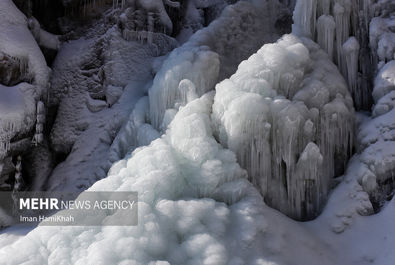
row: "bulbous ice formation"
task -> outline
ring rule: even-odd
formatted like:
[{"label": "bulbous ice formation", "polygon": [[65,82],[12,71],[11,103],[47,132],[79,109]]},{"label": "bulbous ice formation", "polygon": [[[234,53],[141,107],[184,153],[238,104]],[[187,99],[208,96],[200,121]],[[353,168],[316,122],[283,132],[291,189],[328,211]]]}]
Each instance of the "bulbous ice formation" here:
[{"label": "bulbous ice formation", "polygon": [[354,114],[353,103],[344,81],[337,69],[318,45],[307,39],[300,40],[293,35],[286,35],[276,43],[265,45],[247,60],[241,63],[237,72],[230,78],[217,85],[212,117],[217,136],[221,143],[236,153],[239,163],[248,171],[251,181],[258,186],[266,201],[269,205],[298,220],[305,220],[313,218],[318,215],[327,198],[332,179],[343,172],[352,149]]}]

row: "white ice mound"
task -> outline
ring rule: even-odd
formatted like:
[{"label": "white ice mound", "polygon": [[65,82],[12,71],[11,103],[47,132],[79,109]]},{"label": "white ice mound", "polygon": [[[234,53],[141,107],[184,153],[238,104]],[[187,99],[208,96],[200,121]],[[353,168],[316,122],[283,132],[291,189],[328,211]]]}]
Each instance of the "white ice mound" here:
[{"label": "white ice mound", "polygon": [[[303,253],[303,263],[312,264],[322,257],[324,265],[335,264],[331,250],[321,251],[328,247],[307,232],[306,229],[266,206],[260,194],[246,179],[246,172],[237,164],[235,154],[219,145],[213,137],[212,126],[210,117],[213,100],[213,91],[189,103],[178,112],[165,135],[154,141],[149,146],[136,149],[130,157],[116,164],[108,177],[94,184],[89,191],[138,191],[139,197],[138,209],[139,213],[138,226],[130,227],[47,227],[39,226],[30,233],[13,244],[0,249],[0,259],[4,265],[16,265],[23,264],[40,265],[44,264],[55,265],[61,264],[90,265],[126,264],[145,265],[240,265],[275,264],[289,264],[297,254],[292,246],[299,244],[298,253]],[[118,218],[115,213],[111,218]],[[274,258],[272,253],[279,253]]]},{"label": "white ice mound", "polygon": [[[237,264],[247,264],[242,260],[254,265],[254,256],[247,251],[254,251],[255,247],[249,247],[254,241],[256,237],[264,232],[266,224],[262,211],[266,208],[259,194],[245,178],[246,174],[237,164],[235,154],[222,148],[213,138],[211,129],[210,116],[213,92],[190,103],[178,113],[167,132],[163,137],[152,142],[150,146],[137,149],[129,159],[115,173],[93,185],[89,190],[126,191],[133,190],[139,192],[139,225],[134,227],[39,227],[13,245],[0,250],[0,259],[7,264],[20,264],[24,262],[31,264],[116,264],[210,264],[214,265]],[[27,250],[17,255],[10,255],[22,248]],[[228,241],[228,235],[234,239]]]},{"label": "white ice mound", "polygon": [[237,72],[230,78],[217,85],[212,117],[218,138],[223,145],[236,153],[239,164],[248,171],[251,181],[259,187],[262,194],[269,205],[298,220],[310,219],[318,215],[327,198],[332,179],[343,172],[352,149],[354,118],[353,102],[347,89],[347,85],[335,66],[324,52],[318,45],[307,39],[300,40],[293,35],[286,35],[276,43],[265,45],[247,60],[241,63]]}]

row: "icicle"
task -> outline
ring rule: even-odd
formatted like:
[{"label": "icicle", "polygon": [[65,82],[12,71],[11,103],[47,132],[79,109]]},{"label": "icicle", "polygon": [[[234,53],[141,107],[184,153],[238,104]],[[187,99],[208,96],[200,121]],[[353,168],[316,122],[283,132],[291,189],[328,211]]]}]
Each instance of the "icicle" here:
[{"label": "icicle", "polygon": [[154,14],[152,12],[148,12],[148,17],[147,21],[148,27],[148,36],[147,38],[148,44],[152,44],[152,41],[154,29]]},{"label": "icicle", "polygon": [[324,182],[322,176],[322,171],[323,157],[318,146],[310,142],[306,147],[300,157],[296,165],[295,177],[291,179],[290,188],[291,186],[290,195],[291,204],[296,206],[292,209],[293,215],[299,220],[304,220],[306,212],[316,217],[319,213],[317,209],[320,209],[325,201],[328,193],[328,183]]},{"label": "icicle", "polygon": [[349,36],[350,32],[350,20],[351,8],[348,2],[345,2],[343,7],[340,3],[336,3],[334,7],[334,16],[336,27],[336,42],[337,62],[338,66],[342,74],[345,75],[346,71],[346,67],[344,58],[342,56],[342,46]]},{"label": "icicle", "polygon": [[180,106],[185,106],[185,105],[198,97],[196,93],[196,88],[194,84],[189,80],[187,79],[185,79],[180,81],[178,90],[180,94],[179,99],[180,97],[180,102],[177,102],[175,107],[177,108]]},{"label": "icicle", "polygon": [[18,155],[17,160],[15,167],[15,179],[13,191],[16,192],[20,191],[24,189],[24,181],[22,175],[22,159],[20,155],[19,157]]},{"label": "icicle", "polygon": [[300,36],[304,36],[312,38],[314,37],[315,29],[316,18],[317,0],[300,0],[297,1],[293,17],[294,21],[293,32]]},{"label": "icicle", "polygon": [[42,101],[39,101],[37,104],[37,114],[36,123],[35,134],[33,138],[33,144],[37,145],[42,143],[44,139],[43,133],[43,129],[45,122],[45,107]]},{"label": "icicle", "polygon": [[349,88],[354,98],[357,102],[361,102],[361,97],[360,92],[358,89],[358,63],[360,46],[356,38],[354,37],[350,37],[344,44],[342,48],[343,54],[345,56],[347,72],[347,77]]},{"label": "icicle", "polygon": [[317,5],[317,13],[319,16],[322,15],[328,15],[330,14],[331,0],[318,0]]},{"label": "icicle", "polygon": [[329,57],[333,60],[333,47],[335,39],[335,29],[336,25],[333,17],[329,15],[321,15],[317,21],[317,41],[320,46],[328,53]]}]

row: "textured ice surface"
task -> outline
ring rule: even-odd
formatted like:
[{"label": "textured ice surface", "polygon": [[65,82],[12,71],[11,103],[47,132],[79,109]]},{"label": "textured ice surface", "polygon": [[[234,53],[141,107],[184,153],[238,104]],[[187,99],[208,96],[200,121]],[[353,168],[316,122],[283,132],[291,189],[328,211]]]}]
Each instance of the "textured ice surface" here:
[{"label": "textured ice surface", "polygon": [[[136,149],[130,158],[117,165],[118,171],[93,185],[90,190],[124,191],[134,190],[139,192],[139,226],[131,227],[38,227],[24,237],[12,244],[0,250],[0,259],[6,264],[19,264],[26,262],[33,264],[142,264],[210,264],[214,265],[229,264],[271,264],[270,261],[289,264],[297,253],[302,255],[306,264],[312,264],[321,257],[323,264],[336,264],[334,255],[327,251],[322,243],[309,235],[301,236],[306,230],[293,222],[286,219],[265,205],[259,193],[246,179],[246,173],[236,162],[236,157],[232,152],[221,147],[215,140],[212,134],[210,117],[213,92],[191,102],[179,111],[163,137],[152,142],[149,146]],[[300,243],[298,250],[287,245]],[[292,229],[293,233],[288,233],[284,228]]]},{"label": "textured ice surface", "polygon": [[[373,110],[373,118],[358,116],[358,154],[353,157],[339,186],[334,190],[322,215],[314,222],[300,223],[294,222],[264,204],[261,195],[245,178],[258,182],[251,174],[247,175],[236,162],[241,164],[250,159],[254,169],[266,170],[268,165],[244,150],[253,136],[252,150],[257,151],[260,147],[262,156],[271,153],[274,148],[264,149],[266,145],[274,140],[280,166],[275,171],[293,163],[295,180],[303,179],[306,184],[321,180],[322,168],[333,167],[330,156],[328,160],[324,155],[333,152],[330,145],[348,141],[343,135],[349,132],[349,121],[344,113],[352,113],[352,103],[346,91],[346,86],[327,56],[308,40],[287,37],[279,43],[267,46],[241,65],[238,74],[217,86],[217,97],[222,87],[223,116],[227,118],[226,123],[211,120],[213,94],[209,93],[200,98],[197,92],[203,80],[195,82],[187,78],[188,73],[177,68],[199,59],[209,52],[219,60],[219,80],[229,76],[237,68],[239,58],[245,58],[253,52],[247,48],[250,41],[260,37],[252,31],[243,35],[250,27],[234,31],[240,9],[229,9],[232,19],[212,24],[221,31],[202,30],[189,45],[202,53],[190,60],[181,48],[173,63],[165,62],[160,81],[177,79],[169,94],[156,94],[164,102],[170,98],[171,102],[156,113],[161,116],[155,130],[149,123],[150,117],[149,97],[141,97],[129,119],[112,144],[114,159],[127,155],[112,167],[107,178],[96,183],[91,190],[136,190],[140,192],[140,225],[136,227],[39,227],[15,243],[0,250],[0,260],[8,264],[158,264],[325,264],[393,264],[393,238],[394,200],[390,201],[377,216],[364,217],[374,212],[369,198],[390,190],[394,171],[393,93],[391,67],[382,65],[382,71],[376,80],[376,104]],[[98,112],[79,112],[69,101],[67,108],[78,111],[78,115],[70,114],[65,120],[77,117],[79,127],[70,122],[64,123],[87,133],[77,141],[72,140],[67,143],[73,146],[71,158],[63,164],[66,172],[87,172],[83,164],[93,167],[103,165],[103,159],[96,164],[73,159],[80,156],[93,161],[109,150],[111,138],[100,135],[100,141],[92,143],[86,140],[105,127],[95,115],[108,119],[113,117],[107,110],[106,104],[117,107],[120,88],[131,91],[133,80],[126,78],[125,63],[116,63],[124,59],[123,52],[116,54],[118,46],[114,46],[114,59],[107,69],[112,83],[103,90],[103,95],[86,98],[86,107]],[[229,133],[229,147],[241,145],[242,157],[218,144],[213,135],[220,123]],[[356,44],[352,42],[341,46],[349,53],[347,73],[355,74]],[[315,27],[323,31],[320,43],[326,51],[330,51],[331,25],[320,25],[318,20]],[[317,17],[331,14],[331,1],[317,1]],[[296,182],[290,193],[295,202],[302,201],[305,194],[298,193],[306,187]],[[79,182],[72,177],[65,186],[91,183],[93,179],[83,180]],[[94,78],[97,73],[83,67],[81,74]],[[11,243],[15,238],[0,237],[1,246]],[[327,115],[330,120],[328,124],[317,122],[318,118]],[[208,60],[196,67],[201,72],[212,61]],[[64,95],[73,95],[73,100],[78,100],[81,94],[64,91]],[[85,128],[88,120],[96,127],[92,130]],[[276,129],[274,139],[267,138],[270,131]],[[362,1],[365,13],[369,8],[368,1]],[[231,46],[223,45],[229,38],[233,40]],[[341,156],[342,163],[334,164],[343,168],[345,159]],[[343,154],[348,146],[333,155]],[[168,131],[161,137],[157,129],[164,131]],[[78,153],[88,145],[87,153]],[[134,147],[148,145],[132,152]],[[241,3],[245,8],[249,9],[249,3]],[[337,57],[335,44],[333,56]],[[152,71],[156,72],[159,67],[154,66]],[[256,1],[256,5],[268,2]],[[124,102],[133,102],[130,97]],[[360,48],[365,44],[358,41]]]},{"label": "textured ice surface", "polygon": [[267,44],[247,60],[241,63],[236,73],[230,78],[217,85],[215,100],[213,107],[213,118],[218,137],[221,143],[237,154],[238,160],[242,167],[247,169],[251,181],[257,185],[269,205],[296,219],[308,219],[317,216],[326,201],[332,178],[342,173],[352,149],[354,114],[352,100],[343,79],[336,68],[327,56],[317,45],[306,39],[302,41],[293,35],[286,35],[275,44]]},{"label": "textured ice surface", "polygon": [[389,0],[376,1],[366,0],[362,1],[342,0],[299,0],[296,5],[294,15],[294,24],[293,29],[294,33],[300,36],[306,36],[318,42],[328,53],[333,60],[338,66],[341,72],[346,79],[351,90],[355,105],[357,109],[369,110],[372,104],[371,95],[371,90],[375,72],[378,67],[392,59],[394,55],[394,34],[392,29],[394,25],[393,1]]},{"label": "textured ice surface", "polygon": [[218,19],[212,23],[206,28],[199,31],[186,43],[181,47],[175,50],[164,63],[163,68],[159,71],[149,92],[150,110],[150,116],[153,127],[158,129],[162,123],[164,113],[168,109],[174,108],[176,104],[182,101],[179,86],[180,81],[187,79],[193,83],[196,95],[200,96],[204,93],[213,89],[216,83],[234,72],[240,62],[265,43],[274,41],[282,33],[275,26],[276,16],[285,13],[284,9],[277,1],[247,2],[243,1],[227,7]]}]

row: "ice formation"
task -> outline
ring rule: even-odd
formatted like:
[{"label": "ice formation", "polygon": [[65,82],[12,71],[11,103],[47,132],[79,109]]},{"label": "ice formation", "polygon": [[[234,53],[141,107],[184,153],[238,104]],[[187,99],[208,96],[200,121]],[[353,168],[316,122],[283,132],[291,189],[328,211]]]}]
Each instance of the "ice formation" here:
[{"label": "ice formation", "polygon": [[[392,59],[394,51],[394,33],[390,30],[393,20],[386,10],[391,10],[391,1],[386,0],[375,2],[369,0],[363,1],[341,0],[324,0],[320,1],[314,0],[299,0],[296,5],[294,15],[294,24],[293,31],[296,35],[309,37],[318,42],[328,53],[333,60],[338,66],[342,74],[346,77],[349,86],[352,90],[352,94],[356,108],[359,109],[369,110],[372,104],[371,95],[372,85],[379,61],[386,61]],[[357,63],[349,57],[357,55]],[[343,48],[349,48],[346,52]],[[352,47],[353,52],[349,53]],[[352,39],[352,43],[348,41]]]},{"label": "ice formation", "polygon": [[356,38],[351,36],[342,46],[342,53],[345,58],[345,62],[346,70],[345,75],[348,80],[349,89],[353,97],[356,101],[360,102],[363,100],[359,98],[361,95],[358,91],[358,66],[360,46]]},{"label": "ice formation", "polygon": [[154,128],[159,129],[162,123],[166,110],[173,109],[184,100],[179,85],[182,80],[186,79],[191,81],[196,96],[201,96],[206,92],[213,89],[216,83],[229,75],[236,70],[238,64],[250,54],[265,43],[273,41],[279,37],[279,31],[275,26],[275,14],[284,14],[285,10],[282,6],[274,1],[266,2],[246,2],[242,1],[226,8],[220,17],[206,28],[198,32],[186,43],[171,54],[155,77],[153,84],[149,91],[150,120]]},{"label": "ice formation", "polygon": [[326,200],[333,177],[342,173],[352,150],[353,138],[354,111],[352,101],[343,78],[324,52],[317,45],[306,39],[300,40],[292,35],[286,35],[276,43],[264,46],[247,60],[240,64],[238,71],[230,78],[217,85],[215,100],[213,107],[213,118],[218,137],[221,143],[236,153],[240,165],[248,171],[250,180],[258,186],[267,203],[271,206],[292,217],[299,220],[311,219],[318,215]]},{"label": "ice formation", "polygon": [[333,17],[329,15],[322,15],[318,18],[317,23],[317,42],[328,54],[331,59],[333,59],[334,51],[335,31],[336,25]]},{"label": "ice formation", "polygon": [[[266,206],[257,190],[246,180],[246,173],[236,162],[236,156],[216,142],[212,134],[210,117],[213,94],[212,92],[189,103],[178,112],[165,135],[151,143],[150,146],[139,148],[128,158],[116,165],[111,175],[93,185],[90,191],[121,191],[134,190],[139,192],[139,226],[131,227],[38,227],[26,236],[13,244],[0,249],[0,259],[8,265],[16,265],[27,261],[33,264],[60,264],[70,262],[74,264],[178,264],[247,265],[265,264],[273,259],[275,263],[288,264],[296,252],[286,245],[291,243],[303,242],[297,253],[305,253],[304,261],[311,265],[321,257],[325,265],[336,264],[334,255],[322,252],[324,245],[307,234],[302,238],[277,228],[278,226],[291,228],[297,235],[301,235],[304,230]],[[271,256],[272,251],[280,251],[278,257]],[[26,250],[16,255],[12,255],[21,249]],[[263,247],[257,242],[268,242]],[[107,218],[117,218],[115,215]]]},{"label": "ice formation", "polygon": [[37,103],[36,116],[36,123],[35,134],[33,138],[33,143],[36,145],[43,143],[44,139],[43,131],[44,131],[45,118],[46,116],[44,103],[42,101],[38,101]]},{"label": "ice formation", "polygon": [[[49,108],[59,104],[58,114],[51,135],[52,146],[58,154],[68,154],[67,159],[57,166],[46,184],[47,189],[85,189],[98,179],[104,178],[111,163],[115,162],[106,178],[95,183],[91,190],[134,190],[139,192],[139,227],[39,227],[17,242],[0,249],[0,260],[11,265],[24,263],[39,264],[214,264],[248,265],[277,264],[392,264],[394,239],[386,236],[393,228],[394,198],[379,215],[366,218],[360,216],[379,211],[394,187],[395,166],[393,121],[395,101],[394,66],[390,16],[375,8],[391,1],[380,0],[372,9],[372,1],[325,0],[321,1],[299,0],[295,12],[295,32],[299,38],[288,34],[276,43],[266,45],[241,64],[234,75],[218,84],[215,92],[210,92],[218,82],[234,73],[241,60],[245,59],[265,43],[277,38],[280,31],[276,18],[284,14],[276,1],[243,1],[227,8],[221,16],[168,56],[159,57],[175,47],[175,40],[164,34],[155,32],[152,11],[147,12],[148,31],[133,31],[125,8],[131,1],[112,1],[115,9],[109,20],[118,22],[119,28],[107,25],[102,36],[101,25],[88,33],[87,37],[65,43],[55,63]],[[0,122],[6,132],[2,136],[20,126],[17,117],[29,117],[29,127],[36,128],[34,140],[42,142],[44,107],[34,85],[22,83],[14,87],[0,85]],[[333,177],[343,173],[353,144],[353,104],[345,82],[330,60],[337,62],[358,105],[366,104],[369,66],[364,60],[372,54],[379,71],[373,91],[374,104],[372,117],[358,116],[357,154],[351,159],[343,180],[334,191],[324,212],[316,221],[300,224],[267,207],[263,201],[296,219],[305,220],[317,215],[327,198]],[[203,21],[199,10],[215,1],[188,1],[188,15],[197,15],[189,21]],[[1,58],[17,58],[25,71],[36,76],[29,58],[6,54]],[[25,140],[17,138],[18,142],[8,143],[2,148],[14,153]],[[16,190],[21,179],[21,160],[16,155]],[[372,50],[367,52],[367,29],[370,23]],[[16,109],[5,108],[9,113],[10,121],[1,107],[11,103]],[[84,11],[99,1],[83,1]],[[311,41],[300,36],[308,36],[317,41],[329,56]],[[164,1],[165,5],[178,9],[176,2]],[[369,23],[374,11],[381,17]],[[283,0],[286,5],[293,6],[295,1]],[[381,249],[370,246],[375,241]],[[146,1],[146,5],[162,2]],[[45,148],[45,139],[38,148]],[[178,39],[186,40],[187,33]],[[1,236],[0,245],[6,244]],[[7,170],[1,163],[0,169]]]}]

